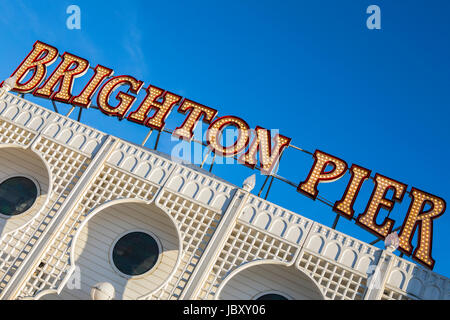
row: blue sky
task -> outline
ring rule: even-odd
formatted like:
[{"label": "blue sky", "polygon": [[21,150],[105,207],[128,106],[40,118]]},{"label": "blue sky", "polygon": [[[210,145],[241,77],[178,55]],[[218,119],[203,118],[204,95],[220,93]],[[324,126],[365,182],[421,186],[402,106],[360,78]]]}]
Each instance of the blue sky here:
[{"label": "blue sky", "polygon": [[[450,175],[444,164],[450,156],[449,101],[450,69],[449,54],[450,24],[448,20],[450,1],[354,1],[252,1],[1,1],[0,6],[0,23],[3,47],[0,51],[0,79],[7,78],[27,54],[37,39],[59,48],[60,53],[66,51],[88,59],[94,68],[98,63],[113,69],[116,75],[126,74],[170,91],[219,110],[219,116],[234,115],[245,119],[250,125],[279,130],[281,134],[291,137],[293,144],[311,151],[319,149],[346,160],[349,166],[354,163],[407,184],[449,200],[450,191],[447,185]],[[291,186],[275,180],[268,199],[295,212],[330,226],[336,216],[329,207],[300,194]],[[136,124],[107,117],[94,109],[83,112],[83,122],[106,132],[140,144],[148,130]],[[447,251],[450,238],[450,213],[446,213],[434,222],[433,256],[436,261],[434,271],[450,277],[450,256]],[[296,183],[305,179],[313,162],[312,157],[290,148],[284,155],[279,174]],[[215,165],[213,173],[238,185],[253,172],[240,165]],[[333,202],[340,199],[349,179],[348,175],[334,183],[319,185],[320,194]],[[347,220],[341,218],[337,229],[365,241],[371,242],[375,237]],[[71,3],[81,7],[81,30],[66,29],[66,9]],[[366,29],[366,7],[376,3],[381,9],[381,30]],[[372,182],[366,182],[355,204],[356,215],[363,212],[373,186]],[[390,217],[401,225],[411,200],[406,195],[403,202],[395,205]],[[159,150],[169,153],[174,144],[169,135],[162,135]],[[173,129],[182,123],[183,117],[173,111],[167,122],[167,127]],[[78,93],[91,73],[75,84],[73,93]],[[29,99],[49,108],[51,104],[47,101],[27,95]],[[255,193],[259,191],[265,177],[258,175]],[[156,138],[153,134],[146,146],[152,147]],[[69,107],[59,104],[60,112],[65,113]],[[378,221],[385,217],[384,211]]]}]

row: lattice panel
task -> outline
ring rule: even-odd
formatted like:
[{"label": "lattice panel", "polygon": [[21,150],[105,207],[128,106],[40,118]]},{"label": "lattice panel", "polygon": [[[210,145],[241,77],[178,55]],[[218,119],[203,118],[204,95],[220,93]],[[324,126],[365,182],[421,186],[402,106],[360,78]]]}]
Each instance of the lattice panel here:
[{"label": "lattice panel", "polygon": [[288,262],[292,262],[297,251],[297,247],[279,238],[273,237],[265,232],[261,231],[246,223],[242,222],[238,222],[221,251],[210,273],[197,297],[199,299],[214,299],[217,291],[220,285],[227,275],[236,268],[244,263],[256,260],[274,260]]},{"label": "lattice panel", "polygon": [[0,292],[4,289],[13,275],[27,256],[52,220],[58,212],[60,207],[82,174],[86,169],[90,160],[74,151],[66,148],[50,140],[40,137],[33,147],[34,151],[41,154],[50,168],[53,180],[51,183],[53,189],[46,207],[35,217],[28,223],[22,227],[7,234],[0,240]]},{"label": "lattice panel", "polygon": [[136,198],[148,201],[151,200],[158,189],[155,185],[138,178],[125,172],[106,165],[91,184],[89,189],[83,194],[77,206],[67,218],[63,225],[44,253],[44,257],[26,283],[20,293],[20,297],[33,296],[42,291],[48,289],[58,289],[65,277],[71,276],[68,272],[71,264],[70,258],[71,242],[81,224],[93,209],[111,200],[126,198]]},{"label": "lattice panel", "polygon": [[450,288],[450,280],[430,270],[424,268],[404,259],[394,255],[392,255],[393,263],[387,278],[387,285],[395,291],[413,298],[428,300],[443,299],[448,299],[448,292]]},{"label": "lattice panel", "polygon": [[419,300],[407,296],[390,288],[388,287],[390,286],[386,286],[384,289],[383,294],[381,298],[381,300]]},{"label": "lattice panel", "polygon": [[183,247],[181,261],[175,273],[171,278],[161,289],[156,292],[141,298],[142,299],[178,299],[183,291],[204,251],[208,243],[217,227],[222,217],[220,212],[197,204],[187,199],[165,190],[157,200],[160,205],[168,209],[170,213],[177,222],[182,235]]},{"label": "lattice panel", "polygon": [[320,257],[304,249],[299,258],[298,265],[300,269],[314,278],[321,287],[327,299],[338,300],[361,300],[364,296],[367,286],[367,277],[353,271],[349,268],[345,268],[335,263]]},{"label": "lattice panel", "polygon": [[29,144],[35,136],[36,134],[28,130],[24,129],[9,122],[8,121],[0,120],[0,144],[16,144],[24,146],[29,145]]},{"label": "lattice panel", "polygon": [[297,244],[302,247],[313,221],[293,212],[287,210],[270,202],[253,195],[250,195],[247,199],[246,203],[239,217],[239,219],[254,226],[265,230],[271,234]]}]

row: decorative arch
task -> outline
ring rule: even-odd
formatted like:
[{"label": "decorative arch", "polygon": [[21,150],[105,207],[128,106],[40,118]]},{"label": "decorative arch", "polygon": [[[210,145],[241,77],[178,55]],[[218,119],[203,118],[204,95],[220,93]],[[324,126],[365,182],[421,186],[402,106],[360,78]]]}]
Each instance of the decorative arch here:
[{"label": "decorative arch", "polygon": [[[316,280],[306,273],[296,267],[293,264],[275,260],[259,260],[246,263],[236,268],[232,271],[226,275],[219,287],[215,296],[215,300],[220,299],[223,293],[225,288],[239,275],[243,275],[243,272],[251,273],[248,271],[256,270],[256,267],[265,266],[272,267],[272,269],[280,269],[280,273],[284,273],[287,269],[288,271],[300,277],[293,278],[298,280],[298,279],[302,278],[309,286],[312,290],[308,293],[316,299],[326,299],[323,290]],[[295,299],[295,296],[289,293],[284,294]],[[270,288],[271,291],[280,291],[276,288]],[[251,299],[258,294],[252,294]],[[271,281],[268,279],[268,283]]]},{"label": "decorative arch", "polygon": [[[31,178],[39,187],[40,193],[35,203],[28,213],[24,213],[20,215],[12,217],[2,223],[0,232],[0,239],[2,239],[6,236],[17,231],[17,230],[25,228],[42,212],[48,203],[53,190],[53,178],[52,171],[48,163],[39,152],[28,146],[24,146],[13,144],[2,144],[0,147],[0,153],[7,152],[4,150],[14,150],[15,152],[24,153],[21,158],[25,161],[30,161],[30,154],[35,157],[42,169],[41,178],[35,177],[33,172],[27,168],[20,168],[18,167],[16,172],[11,172],[10,177],[20,175]],[[45,188],[41,187],[43,183],[47,186]]]},{"label": "decorative arch", "polygon": [[[170,271],[163,281],[156,286],[151,292],[146,292],[145,296],[160,289],[172,278],[180,263],[183,249],[183,239],[181,231],[174,218],[169,214],[168,210],[164,208],[152,201],[147,201],[135,198],[127,198],[108,201],[98,206],[90,211],[77,230],[70,245],[69,254],[69,264],[70,266],[63,280],[57,289],[48,289],[41,292],[33,298],[37,300],[48,294],[60,294],[64,289],[75,269],[76,252],[75,251],[79,243],[80,235],[87,226],[90,221],[102,213],[106,213],[105,210],[113,207],[130,204],[128,205],[136,204],[144,206],[148,206],[149,210],[154,214],[162,214],[170,221],[173,231],[177,234],[173,234],[177,239],[177,245],[176,262],[171,267]],[[141,277],[137,277],[127,280],[140,281]],[[148,274],[144,274],[141,278],[148,276]],[[105,265],[110,262],[109,261],[104,263]],[[84,273],[82,269],[80,273]],[[83,250],[80,256],[83,255]]]}]

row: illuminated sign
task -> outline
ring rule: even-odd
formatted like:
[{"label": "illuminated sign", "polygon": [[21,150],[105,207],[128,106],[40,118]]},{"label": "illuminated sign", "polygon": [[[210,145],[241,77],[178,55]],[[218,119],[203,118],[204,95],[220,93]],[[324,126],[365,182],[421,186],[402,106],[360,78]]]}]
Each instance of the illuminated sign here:
[{"label": "illuminated sign", "polygon": [[[254,169],[259,161],[262,174],[271,175],[284,149],[290,145],[291,138],[278,134],[272,137],[270,130],[257,126],[253,130],[255,134],[252,141],[249,126],[245,120],[235,116],[224,116],[216,118],[219,111],[149,84],[145,89],[145,97],[139,106],[134,106],[138,94],[144,86],[144,82],[127,75],[113,76],[114,70],[98,65],[93,69],[94,73],[80,93],[75,96],[71,93],[74,80],[85,75],[90,66],[87,60],[69,53],[62,54],[60,63],[46,80],[47,68],[58,59],[58,49],[37,40],[33,49],[13,73],[17,80],[13,90],[20,93],[32,93],[33,95],[87,108],[91,105],[93,97],[97,93],[97,107],[106,115],[128,120],[159,131],[163,130],[167,118],[174,107],[178,105],[178,112],[186,115],[184,122],[172,132],[172,136],[187,141],[192,141],[194,129],[200,120],[209,125],[206,137],[206,142],[211,151],[222,157],[238,157],[239,162]],[[392,232],[395,221],[387,217],[380,225],[376,220],[381,209],[391,211],[395,203],[403,200],[405,193],[409,194],[411,202],[399,234],[399,249],[423,265],[432,269],[435,261],[431,256],[433,232],[433,220],[445,213],[446,204],[443,199],[413,187],[407,193],[407,185],[377,173],[371,178],[371,171],[354,163],[350,168],[345,161],[317,149],[313,155],[315,160],[306,179],[298,185],[297,191],[315,200],[319,193],[318,187],[320,183],[332,182],[341,178],[349,171],[351,176],[342,198],[334,203],[333,211],[348,219],[354,218],[355,211],[353,206],[363,183],[370,178],[374,180],[374,188],[365,210],[357,216],[356,223],[383,240]],[[233,126],[240,133],[233,145],[225,146],[220,142],[225,128]],[[418,230],[417,245],[415,249],[412,244],[413,237]],[[118,90],[124,86],[129,88],[127,92]],[[110,96],[114,91],[118,91],[114,99]],[[391,197],[387,198],[388,190],[393,192]]]}]

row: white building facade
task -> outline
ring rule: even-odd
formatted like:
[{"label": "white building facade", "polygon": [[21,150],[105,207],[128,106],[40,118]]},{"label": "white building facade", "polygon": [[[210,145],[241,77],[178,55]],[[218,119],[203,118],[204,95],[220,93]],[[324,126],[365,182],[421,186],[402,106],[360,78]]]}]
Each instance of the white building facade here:
[{"label": "white building facade", "polygon": [[[90,299],[91,288],[98,282],[108,282],[115,288],[115,299],[256,299],[269,295],[294,299],[450,299],[450,280],[399,257],[387,250],[382,250],[264,200],[197,167],[184,165],[173,161],[168,156],[103,133],[7,92],[0,99],[0,184],[27,182],[34,198],[27,206],[13,209],[16,214],[0,214],[0,299]],[[141,250],[126,251],[134,242],[138,249],[140,243],[146,243],[155,250],[147,257],[135,257]],[[141,269],[131,268],[127,263],[132,259],[142,259]]]}]

